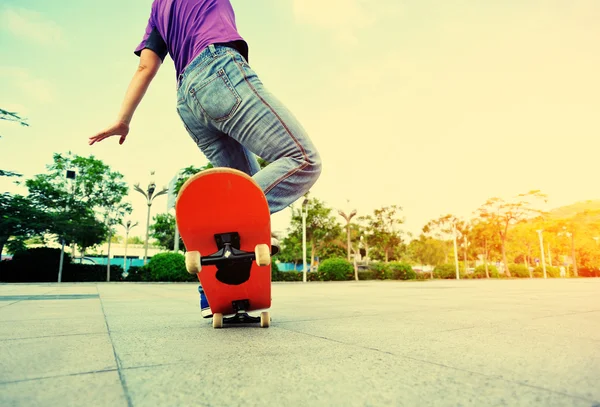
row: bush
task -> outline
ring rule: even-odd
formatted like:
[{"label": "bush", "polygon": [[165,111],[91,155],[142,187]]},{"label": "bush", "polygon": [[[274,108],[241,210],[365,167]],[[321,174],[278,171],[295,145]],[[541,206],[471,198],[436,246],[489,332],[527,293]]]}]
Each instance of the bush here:
[{"label": "bush", "polygon": [[403,280],[416,279],[416,274],[413,269],[409,264],[397,262],[393,262],[388,264],[391,271],[391,277],[396,280]]},{"label": "bush", "polygon": [[[550,266],[546,265],[546,273],[549,278],[559,278],[560,276],[560,271],[559,267]],[[533,271],[533,276],[536,278],[543,278],[543,267],[541,266],[537,266]]]},{"label": "bush", "polygon": [[[31,248],[21,252],[15,253],[12,260],[3,262],[0,266],[0,281],[7,282],[57,282],[58,276],[61,249],[42,247],[40,248]],[[63,278],[67,267],[71,263],[71,258],[69,254],[65,252],[63,259]]]},{"label": "bush", "polygon": [[527,267],[527,266],[520,264],[511,264],[509,265],[509,269],[511,276],[511,277],[522,278],[528,278],[530,277],[530,273]]},{"label": "bush", "polygon": [[[75,263],[72,263],[64,266],[62,280],[64,282],[99,282],[106,281],[107,267],[106,265],[87,265]],[[117,265],[111,265],[110,270],[110,281],[124,281],[122,274],[123,270],[121,266]]]},{"label": "bush", "polygon": [[197,276],[188,274],[185,267],[185,256],[179,253],[160,253],[153,256],[148,263],[139,270],[139,272],[148,273],[151,281],[178,282],[186,282],[197,281]]},{"label": "bush", "polygon": [[150,281],[150,277],[148,269],[142,266],[141,267],[135,266],[130,266],[128,269],[128,276],[123,280],[126,281],[139,282],[146,281]]},{"label": "bush", "polygon": [[371,280],[375,279],[375,277],[373,271],[369,270],[365,270],[367,271],[359,271],[358,274],[359,280]]},{"label": "bush", "polygon": [[340,258],[332,258],[322,261],[319,266],[318,272],[323,274],[325,281],[343,281],[351,279],[354,273],[354,268],[352,264],[348,260]]},{"label": "bush", "polygon": [[429,272],[416,272],[415,275],[416,280],[421,280],[419,281],[428,280],[431,278],[431,273]]},{"label": "bush", "polygon": [[[435,267],[433,274],[435,279],[456,279],[456,269],[454,264],[444,264]],[[460,278],[465,278],[464,269],[464,265],[459,264],[459,274]]]},{"label": "bush", "polygon": [[[486,278],[485,265],[481,265],[476,267],[473,273],[466,274],[464,278],[469,279],[482,279]],[[500,278],[499,271],[495,265],[488,264],[488,272],[490,278]]]},{"label": "bush", "polygon": [[389,266],[389,264],[379,262],[377,263],[372,263],[369,267],[369,268],[373,275],[374,279],[381,280],[391,279],[392,277],[392,272]]}]

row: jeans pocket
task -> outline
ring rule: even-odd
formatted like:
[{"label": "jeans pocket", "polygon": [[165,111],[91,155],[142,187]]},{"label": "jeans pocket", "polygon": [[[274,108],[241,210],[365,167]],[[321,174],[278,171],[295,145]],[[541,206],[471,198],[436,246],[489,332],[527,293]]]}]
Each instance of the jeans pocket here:
[{"label": "jeans pocket", "polygon": [[209,118],[217,122],[226,120],[234,114],[241,102],[241,98],[238,93],[232,85],[224,69],[220,69],[198,85],[191,88],[190,92],[195,102]]}]

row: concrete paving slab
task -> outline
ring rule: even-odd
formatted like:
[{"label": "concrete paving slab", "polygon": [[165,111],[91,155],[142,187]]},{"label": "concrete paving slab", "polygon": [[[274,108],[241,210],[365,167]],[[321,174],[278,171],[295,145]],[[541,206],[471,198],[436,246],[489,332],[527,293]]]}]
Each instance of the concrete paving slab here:
[{"label": "concrete paving slab", "polygon": [[35,407],[59,406],[64,407],[89,406],[104,406],[125,407],[129,405],[120,380],[118,372],[114,370],[105,372],[59,376],[37,380],[29,380],[0,384],[0,404],[4,407],[18,407],[22,406]]},{"label": "concrete paving slab", "polygon": [[[2,405],[90,405],[90,399],[69,398],[67,386],[55,385],[69,379],[74,394],[90,389],[94,405],[160,406],[165,405],[235,405],[387,406],[391,405],[474,406],[600,406],[596,380],[600,375],[599,343],[600,331],[600,280],[571,280],[452,281],[412,282],[277,283],[273,285],[272,326],[268,329],[251,327],[216,330],[199,315],[197,284],[142,284],[114,283],[55,285],[0,285],[0,388]],[[107,394],[93,393],[102,380],[107,381]]]},{"label": "concrete paving slab", "polygon": [[63,375],[69,375],[117,369],[111,342],[107,334],[98,334],[75,335],[65,336],[49,336],[32,339],[0,340],[0,359],[2,366],[0,373],[0,383],[46,378]]}]

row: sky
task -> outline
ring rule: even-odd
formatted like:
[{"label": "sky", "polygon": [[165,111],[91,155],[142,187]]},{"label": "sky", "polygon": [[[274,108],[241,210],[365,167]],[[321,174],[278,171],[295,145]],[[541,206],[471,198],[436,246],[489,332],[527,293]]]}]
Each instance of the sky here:
[{"label": "sky", "polygon": [[[536,188],[549,195],[548,208],[600,197],[598,184],[600,141],[600,2],[595,0],[511,0],[495,1],[451,0],[232,0],[239,31],[250,45],[250,63],[268,89],[286,105],[303,124],[321,154],[324,171],[310,193],[334,209],[366,215],[383,206],[397,205],[403,208],[404,230],[417,234],[428,221],[449,213],[467,219],[490,197],[508,199]],[[175,70],[168,56],[135,115],[127,141],[120,147],[117,137],[89,147],[87,139],[113,122],[139,59],[132,53],[143,35],[151,7],[151,0],[60,0],[3,0],[0,6],[0,107],[28,118],[29,128],[0,120],[0,168],[24,174],[25,179],[44,173],[55,152],[94,156],[124,175],[128,183],[146,185],[152,179],[160,186],[167,185],[180,169],[192,165],[199,167],[208,162],[186,132],[175,110]],[[130,218],[145,226],[146,211],[145,198],[132,189],[128,198],[135,210]],[[272,230],[285,233],[292,213],[288,208],[272,217]],[[0,191],[27,193],[6,177],[0,178]],[[152,215],[167,211],[165,197],[155,199]],[[132,232],[143,236],[144,227]]]}]

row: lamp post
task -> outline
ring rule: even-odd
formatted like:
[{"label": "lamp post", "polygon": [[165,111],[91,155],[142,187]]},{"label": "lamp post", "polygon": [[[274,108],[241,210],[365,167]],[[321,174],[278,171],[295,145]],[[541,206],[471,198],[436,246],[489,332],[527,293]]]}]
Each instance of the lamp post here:
[{"label": "lamp post", "polygon": [[125,246],[124,263],[123,268],[125,274],[127,271],[127,257],[128,237],[131,229],[139,224],[136,221],[133,225],[130,220],[126,222],[128,223],[122,223],[122,226],[126,229]]},{"label": "lamp post", "polygon": [[147,263],[148,241],[149,239],[149,228],[151,207],[153,200],[157,197],[168,193],[168,189],[164,188],[155,194],[156,187],[155,183],[151,181],[148,186],[146,191],[142,190],[139,185],[139,183],[134,185],[134,189],[142,194],[146,199],[148,208],[147,215],[147,222],[145,243],[144,260],[144,265],[148,264]]},{"label": "lamp post", "polygon": [[567,227],[566,226],[562,227],[564,235],[568,238],[570,238],[571,248],[571,260],[573,268],[573,273],[574,277],[578,277],[578,269],[576,259],[576,257],[574,239],[574,232],[572,231],[567,231]]},{"label": "lamp post", "polygon": [[[59,263],[58,283],[62,283],[62,275],[64,260],[64,253],[65,241],[64,236],[61,239],[61,251]],[[71,193],[68,197],[72,199],[73,195],[74,182],[76,175],[75,171],[71,170],[66,170],[66,178],[71,180]],[[68,212],[69,208],[69,204],[67,200],[65,212]]]},{"label": "lamp post", "polygon": [[307,262],[306,255],[307,257],[306,236],[306,222],[309,202],[308,198],[305,198],[302,204],[302,230],[303,236],[302,234],[303,256],[303,283],[307,282]]},{"label": "lamp post", "polygon": [[545,280],[547,277],[547,273],[546,268],[544,251],[543,238],[542,234],[543,230],[539,229],[541,230],[537,230],[537,232],[539,237],[541,256],[542,265],[543,269],[543,274]]},{"label": "lamp post", "polygon": [[456,223],[453,223],[452,227],[453,229],[453,237],[454,251],[455,261],[456,279],[458,280],[460,279],[459,266],[458,256],[457,239],[457,232]]},{"label": "lamp post", "polygon": [[350,256],[351,252],[350,247],[351,242],[350,235],[350,222],[353,217],[357,214],[357,210],[353,210],[349,215],[346,215],[343,211],[339,210],[338,213],[346,220],[347,226],[346,224],[347,232],[347,258],[349,262],[350,260]]}]

